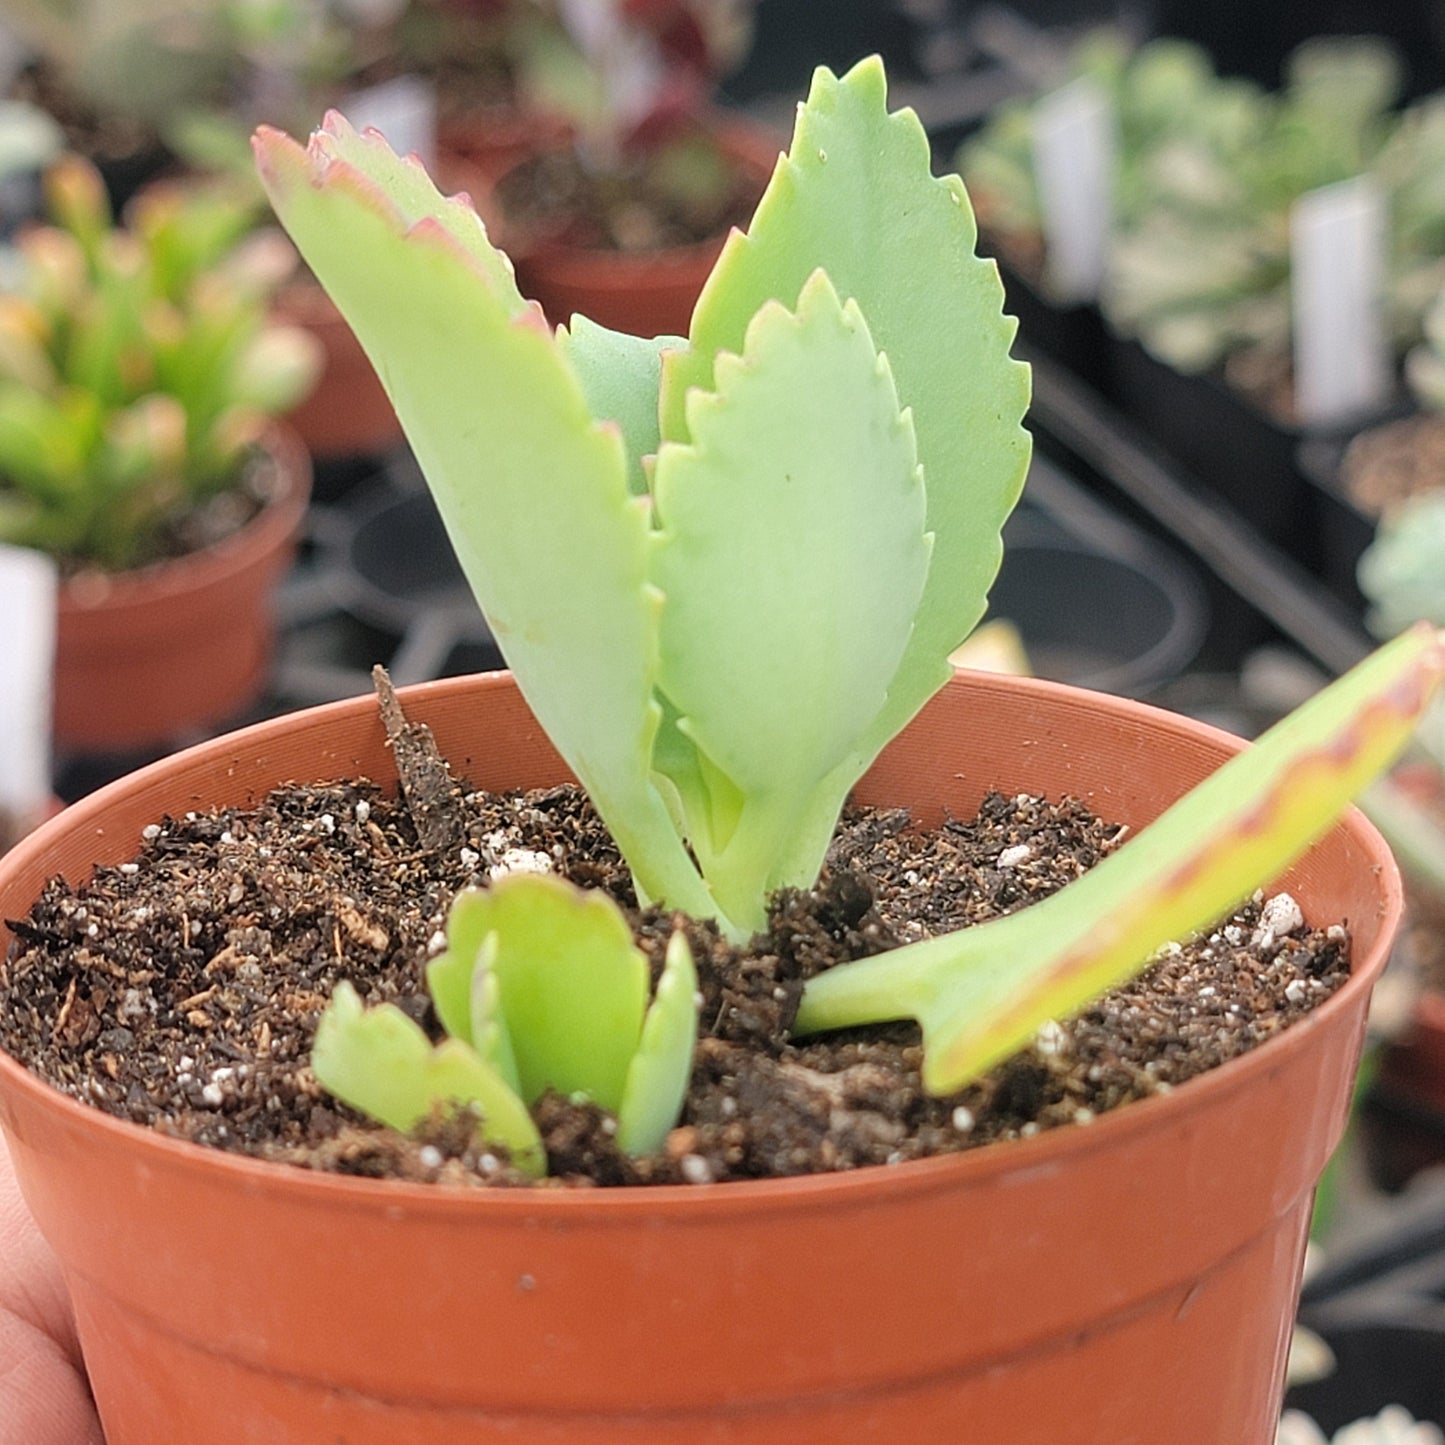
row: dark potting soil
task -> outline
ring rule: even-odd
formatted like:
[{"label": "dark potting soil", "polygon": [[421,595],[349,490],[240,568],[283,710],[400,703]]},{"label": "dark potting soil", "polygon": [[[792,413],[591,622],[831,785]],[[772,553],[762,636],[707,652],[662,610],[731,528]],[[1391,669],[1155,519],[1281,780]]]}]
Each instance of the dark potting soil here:
[{"label": "dark potting soil", "polygon": [[753,173],[744,172],[706,135],[683,137],[625,156],[616,167],[588,169],[577,150],[547,150],[518,165],[497,184],[496,196],[504,220],[506,249],[522,253],[550,246],[633,253],[697,244],[722,235],[733,225],[746,226],[762,190]]},{"label": "dark potting soil", "polygon": [[[369,782],[283,787],[257,807],[158,819],[146,828],[133,862],[101,868],[80,888],[53,879],[34,906],[0,970],[0,1045],[57,1087],[107,1112],[207,1145],[327,1171],[470,1184],[520,1182],[501,1157],[475,1142],[474,1120],[454,1114],[408,1139],[366,1121],[322,1092],[306,1065],[314,1026],[337,981],[350,978],[369,1003],[392,1000],[436,1033],[422,974],[454,892],[507,869],[548,867],[583,885],[605,889],[630,911],[656,974],[675,919],[654,909],[638,915],[629,875],[604,828],[575,786],[504,797],[453,790],[421,820],[436,843],[423,845],[410,810]],[[768,933],[740,952],[707,925],[681,919],[698,962],[703,999],[700,1039],[682,1121],[657,1157],[629,1160],[614,1147],[610,1121],[593,1107],[550,1095],[537,1106],[555,1186],[734,1180],[888,1164],[1090,1121],[1102,1112],[1174,1086],[1267,1040],[1329,996],[1349,975],[1345,928],[1265,928],[1258,899],[1210,937],[1167,951],[1147,974],[1067,1022],[1043,1028],[1033,1045],[960,1094],[935,1100],[921,1091],[918,1031],[910,1022],[790,1043],[787,1031],[806,978],[835,963],[1011,911],[1062,886],[1122,843],[1124,834],[1074,802],[989,795],[975,818],[916,830],[902,811],[850,808],[840,826],[819,888],[778,896]]]},{"label": "dark potting soil", "polygon": [[1369,429],[1354,439],[1346,450],[1342,464],[1343,481],[1351,498],[1368,516],[1377,517],[1417,495],[1439,489],[1445,476],[1445,419],[1427,412]]}]

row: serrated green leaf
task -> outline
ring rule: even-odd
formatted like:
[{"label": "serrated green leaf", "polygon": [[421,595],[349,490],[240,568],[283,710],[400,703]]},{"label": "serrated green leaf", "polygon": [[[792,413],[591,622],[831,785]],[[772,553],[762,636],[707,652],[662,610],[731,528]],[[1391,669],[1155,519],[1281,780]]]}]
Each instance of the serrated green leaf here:
[{"label": "serrated green leaf", "polygon": [[378,138],[358,139],[338,116],[304,150],[274,130],[257,133],[258,165],[278,216],[376,364],[432,490],[463,569],[531,708],[590,795],[627,857],[643,893],[707,917],[716,911],[649,776],[658,709],[652,695],[657,643],[657,601],[644,576],[649,504],[629,495],[619,429],[594,423],[581,385],[539,314],[519,300],[506,262],[492,251],[477,216],[460,203],[443,202],[418,166],[396,159]]},{"label": "serrated green leaf", "polygon": [[994,262],[975,255],[976,226],[961,180],[931,177],[929,142],[915,114],[908,110],[888,114],[884,70],[876,57],[862,62],[841,79],[820,67],[799,117],[789,154],[778,166],[747,232],[731,236],[693,312],[689,351],[664,358],[662,396],[663,437],[686,440],[686,392],[695,385],[712,390],[712,368],[718,352],[740,352],[751,316],[769,299],[791,306],[814,269],[825,270],[841,298],[857,300],[877,346],[889,359],[902,405],[911,410],[928,498],[928,529],[935,534],[933,562],[915,633],[868,746],[875,753],[951,675],[946,658],[980,619],[1002,555],[1000,531],[1022,488],[1031,444],[1021,424],[1030,393],[1027,367],[1008,358],[1016,323],[1002,314],[1003,293]]},{"label": "serrated green leaf", "polygon": [[685,935],[676,930],[668,942],[663,972],[644,1023],[640,1042],[630,1064],[618,1113],[618,1146],[631,1155],[646,1155],[658,1150],[677,1121],[689,1083],[698,1030],[697,972]]},{"label": "serrated green leaf", "polygon": [[686,339],[666,336],[645,339],[611,330],[577,314],[568,328],[558,328],[557,342],[578,376],[594,417],[615,421],[621,429],[628,462],[628,484],[633,495],[647,495],[649,488],[642,460],[657,453],[659,442],[659,395],[662,353],[687,346]]},{"label": "serrated green leaf", "polygon": [[524,1104],[504,1081],[470,1046],[452,1038],[434,1047],[418,1024],[393,1004],[366,1009],[350,982],[339,983],[319,1022],[310,1060],[316,1077],[331,1094],[392,1128],[407,1133],[445,1105],[476,1106],[485,1140],[506,1146],[516,1167],[535,1177],[545,1173],[545,1156],[538,1132]]},{"label": "serrated green leaf", "polygon": [[1217,923],[1262,884],[1272,880],[1324,832],[1353,797],[1399,755],[1445,672],[1445,651],[1435,630],[1424,625],[1389,644],[1316,696],[1180,800],[1129,843],[1058,893],[1013,915],[830,970],[808,982],[794,1028],[800,1034],[907,1016],[916,1018],[924,1029],[924,1083],[933,1094],[955,1091],[1026,1044],[1047,1020],[1063,1018],[1146,967],[1159,947]]},{"label": "serrated green leaf", "polygon": [[[709,817],[689,817],[689,832],[717,901],[734,921],[761,928],[764,893],[824,780],[854,752],[880,712],[909,638],[928,568],[925,504],[911,425],[856,303],[842,303],[823,272],[816,272],[803,287],[796,314],[773,302],[764,306],[749,327],[742,355],[718,358],[715,392],[692,391],[688,400],[689,444],[667,443],[659,454],[653,479],[658,521],[651,572],[664,597],[659,685],[681,716],[677,727],[701,752],[714,806]],[[821,852],[785,881],[807,886],[822,863]],[[826,801],[835,817],[847,786]]]},{"label": "serrated green leaf", "polygon": [[911,110],[888,114],[884,70],[876,57],[859,63],[841,80],[822,67],[816,73],[787,157],[779,164],[747,232],[730,237],[694,311],[688,352],[667,355],[663,365],[662,428],[664,439],[686,440],[686,393],[695,385],[710,390],[716,354],[740,351],[749,319],[769,299],[791,305],[814,268],[824,269],[841,297],[857,300],[876,344],[891,364],[901,403],[911,411],[927,495],[927,526],[935,538],[929,577],[913,634],[878,719],[798,835],[798,847],[773,882],[801,874],[825,849],[836,819],[828,799],[844,794],[882,748],[950,676],[948,656],[979,621],[1002,556],[1001,527],[1021,492],[1031,445],[1021,423],[1029,400],[1029,371],[1008,356],[1016,324],[1002,314],[1003,294],[995,263],[975,255],[976,225],[961,180],[931,177],[928,138]]}]

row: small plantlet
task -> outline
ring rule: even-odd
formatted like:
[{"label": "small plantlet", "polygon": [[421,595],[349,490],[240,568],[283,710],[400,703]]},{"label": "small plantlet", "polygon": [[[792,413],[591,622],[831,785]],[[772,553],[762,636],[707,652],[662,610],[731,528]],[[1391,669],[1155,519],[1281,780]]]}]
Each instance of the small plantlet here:
[{"label": "small plantlet", "polygon": [[632,1154],[657,1151],[681,1109],[697,1034],[696,971],[684,935],[673,933],[655,996],[648,1005],[648,965],[619,909],[604,894],[584,892],[548,875],[512,873],[485,890],[465,890],[454,900],[447,921],[447,947],[427,968],[428,985],[448,1039],[434,1047],[420,1026],[393,1004],[364,1011],[352,985],[340,984],[318,1028],[312,1062],[317,1077],[332,1093],[399,1130],[411,1129],[450,1102],[477,1108],[489,1142],[505,1145],[515,1166],[533,1175],[545,1172],[545,1156],[528,1108],[547,1090],[585,1097],[616,1116],[618,1146]]},{"label": "small plantlet", "polygon": [[276,232],[255,234],[252,204],[221,191],[157,187],[136,200],[129,226],[115,226],[100,175],[81,156],[67,155],[46,172],[45,189],[54,224],[30,229],[18,239],[22,275],[16,289],[0,297],[0,540],[42,550],[71,562],[121,570],[155,559],[164,528],[236,483],[245,457],[272,418],[304,396],[320,365],[314,341],[302,332],[267,324],[269,295],[295,264],[292,250]]},{"label": "small plantlet", "polygon": [[[961,181],[931,177],[927,139],[911,112],[888,113],[882,66],[874,59],[839,79],[822,69],[748,231],[729,238],[684,338],[635,339],[578,319],[554,334],[526,300],[466,199],[443,200],[421,169],[332,116],[305,149],[273,130],[255,138],[261,174],[282,221],[367,348],[395,403],[476,594],[526,698],[620,845],[642,898],[711,919],[738,940],[763,924],[773,890],[815,883],[846,794],[883,747],[951,675],[949,656],[979,620],[1001,556],[1000,528],[1019,494],[1028,458],[1026,370],[1007,355],[1013,334],[994,266],[974,255],[975,225]],[[926,1087],[954,1091],[1056,1019],[1144,968],[1158,947],[1215,921],[1289,865],[1403,744],[1442,671],[1442,648],[1428,627],[1394,642],[1188,796],[1136,841],[1050,900],[1008,918],[833,969],[808,983],[796,1027],[807,1032],[912,1015],[924,1029]],[[608,1085],[578,1085],[543,1009],[514,1014],[506,981],[547,898],[519,893],[486,929],[453,919],[449,958],[430,979],[446,1030],[500,1078],[515,1059],[518,1089],[583,1087],[627,1124],[632,1074],[609,1052]],[[478,1102],[461,1084],[426,1085],[429,1045],[410,1034],[406,1105],[393,1106],[391,1068],[369,1063],[355,998],[344,994],[332,1007],[357,1045],[348,1067],[404,1125],[445,1101]],[[671,1064],[650,1074],[648,1118],[676,1117]],[[566,1028],[567,1045],[599,1058],[597,1040]],[[618,1049],[639,1038],[634,992]],[[327,1062],[323,1025],[320,1076],[352,1100]]]}]

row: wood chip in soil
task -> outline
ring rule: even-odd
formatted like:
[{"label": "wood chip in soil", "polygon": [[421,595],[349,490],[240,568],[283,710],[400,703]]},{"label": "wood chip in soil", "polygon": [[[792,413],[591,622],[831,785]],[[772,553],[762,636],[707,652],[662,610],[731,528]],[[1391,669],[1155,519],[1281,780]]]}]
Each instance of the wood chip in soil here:
[{"label": "wood chip in soil", "polygon": [[[111,1114],[207,1145],[319,1170],[471,1185],[520,1185],[504,1156],[479,1144],[473,1119],[455,1113],[408,1138],[370,1123],[323,1093],[306,1064],[315,1023],[336,983],[349,978],[368,1002],[394,1001],[436,1035],[439,1029],[422,978],[453,894],[504,869],[549,867],[583,885],[608,890],[630,913],[656,973],[674,918],[653,910],[639,914],[626,867],[583,794],[573,786],[504,796],[459,792],[464,843],[441,851],[420,846],[408,809],[370,782],[281,788],[258,807],[156,819],[130,863],[103,867],[78,889],[53,879],[32,909],[0,970],[0,1046],[62,1090]],[[1348,977],[1348,935],[1333,919],[1277,937],[1261,924],[1258,900],[1211,936],[1170,952],[1144,976],[1065,1023],[1046,1028],[1033,1045],[960,1094],[935,1100],[921,1091],[918,1030],[908,1023],[790,1043],[787,1032],[806,978],[839,962],[1009,912],[1064,885],[1121,843],[1122,832],[1072,802],[989,795],[975,819],[916,831],[903,812],[854,808],[844,815],[820,887],[776,899],[769,933],[741,952],[708,925],[684,921],[699,966],[703,1000],[700,1045],[682,1120],[656,1158],[627,1159],[616,1148],[601,1111],[550,1095],[537,1108],[555,1187],[735,1180],[885,1165],[1090,1121],[1101,1113],[1181,1083],[1268,1040],[1320,1003]]]}]

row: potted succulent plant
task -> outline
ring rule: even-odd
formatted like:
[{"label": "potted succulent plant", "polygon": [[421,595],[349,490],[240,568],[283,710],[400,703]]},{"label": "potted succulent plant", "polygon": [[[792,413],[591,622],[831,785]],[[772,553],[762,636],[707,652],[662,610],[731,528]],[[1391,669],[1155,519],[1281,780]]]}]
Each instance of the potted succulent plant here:
[{"label": "potted succulent plant", "polygon": [[[1296,458],[1302,434],[1337,434],[1339,427],[1304,427],[1296,415],[1292,369],[1291,208],[1301,196],[1326,184],[1368,174],[1386,199],[1389,223],[1384,327],[1401,353],[1419,338],[1424,311],[1441,284],[1442,213],[1437,186],[1445,113],[1434,99],[1394,112],[1401,70],[1392,48],[1375,38],[1322,38],[1300,47],[1289,60],[1286,87],[1270,94],[1247,80],[1219,78],[1196,47],[1167,38],[1130,50],[1107,37],[1086,42],[1070,60],[1070,73],[1090,78],[1110,100],[1116,117],[1117,157],[1112,201],[1113,236],[1100,303],[1117,341],[1103,360],[1093,346],[1078,369],[1118,401],[1160,443],[1268,538],[1305,551],[1314,520]],[[977,186],[1006,248],[1018,255],[1040,221],[1032,151],[1036,102],[1015,102],[960,155],[966,179]]]},{"label": "potted succulent plant", "polygon": [[708,109],[713,80],[740,52],[747,38],[746,4],[701,4],[688,0],[643,5],[617,0],[592,5],[562,2],[550,22],[552,43],[534,46],[533,86],[543,110],[567,118],[567,137],[535,144],[496,178],[492,204],[495,228],[516,265],[522,286],[555,323],[577,313],[617,330],[647,336],[682,332],[728,229],[750,215],[779,151],[775,137],[747,121]]},{"label": "potted succulent plant", "polygon": [[[917,117],[888,113],[881,65],[867,61],[840,80],[821,70],[751,228],[728,241],[684,340],[645,342],[580,320],[554,336],[469,208],[337,117],[303,149],[275,131],[257,136],[261,172],[282,218],[379,365],[513,675],[425,685],[384,728],[362,698],[205,743],[80,802],[0,863],[0,917],[15,920],[1,983],[11,1052],[34,1017],[63,1087],[0,1057],[0,1113],[25,1195],[62,1262],[111,1445],[178,1434],[211,1440],[544,1441],[946,1437],[959,1422],[1017,1445],[1162,1436],[1233,1445],[1273,1429],[1313,1184],[1342,1126],[1369,993],[1399,906],[1390,858],[1362,820],[1329,821],[1402,744],[1443,669],[1429,628],[1394,642],[1255,747],[1141,705],[1029,680],[954,677],[947,658],[979,616],[1025,467],[1027,382],[958,178],[934,180]],[[819,1076],[786,1050],[752,1071],[712,1022],[745,1027],[765,1003],[798,1035],[913,1015],[923,1039],[893,1045],[943,1153],[974,1131],[964,1083],[1024,1046],[1070,1053],[1069,1013],[1269,882],[1315,840],[1254,926],[1266,973],[1289,963],[1306,916],[1337,963],[1347,917],[1355,961],[1334,995],[1244,1058],[1099,1119],[1073,1101],[1043,1135],[927,1160],[906,1128],[870,1137],[879,1168],[837,1168],[843,1131],[800,1164],[783,1144],[770,1177],[714,1184],[763,1074],[800,1076],[826,1131],[878,1074]],[[888,949],[840,873],[804,953],[851,935],[849,962],[782,975],[754,954],[735,996],[717,998],[718,960],[815,882],[845,798],[963,816],[993,786],[1008,820],[1039,790],[1076,793],[1147,834],[1029,909]],[[653,904],[636,942],[604,896],[539,877],[592,824],[560,822],[547,849],[508,841],[544,800],[509,803],[511,823],[481,832],[423,744],[419,724],[480,789],[557,785],[575,773],[621,851],[613,894]],[[378,1138],[414,1153],[422,1176],[508,1189],[339,1178],[243,1156],[253,1120],[334,1111],[319,1083],[422,1138],[350,1124],[332,1139],[333,1167],[368,1171]],[[400,779],[410,820],[395,834],[385,793],[346,781],[281,807],[306,839],[283,861],[246,805],[295,776]],[[350,865],[374,833],[376,868],[412,898],[407,986],[387,989],[375,964],[394,942]],[[645,1188],[522,1187],[558,1146],[544,1110]],[[184,1106],[148,1131],[158,1079],[126,1072],[151,1021],[171,1040]],[[675,1123],[681,1095],[717,1071],[716,1116]],[[304,856],[320,865],[306,900],[275,893],[279,873]],[[87,902],[51,879],[100,865]],[[142,908],[131,891],[160,870],[175,881]]]},{"label": "potted succulent plant", "polygon": [[19,237],[20,284],[0,300],[0,539],[49,552],[63,563],[55,690],[56,735],[61,747],[104,751],[160,743],[224,719],[253,699],[265,675],[271,631],[266,598],[287,561],[306,501],[310,466],[296,441],[269,421],[294,403],[314,378],[316,359],[309,337],[267,324],[268,296],[296,259],[275,231],[243,240],[253,223],[248,208],[221,193],[155,189],[136,203],[130,225],[114,226],[99,175],[87,161],[70,154],[45,177],[53,224],[32,228]]}]

